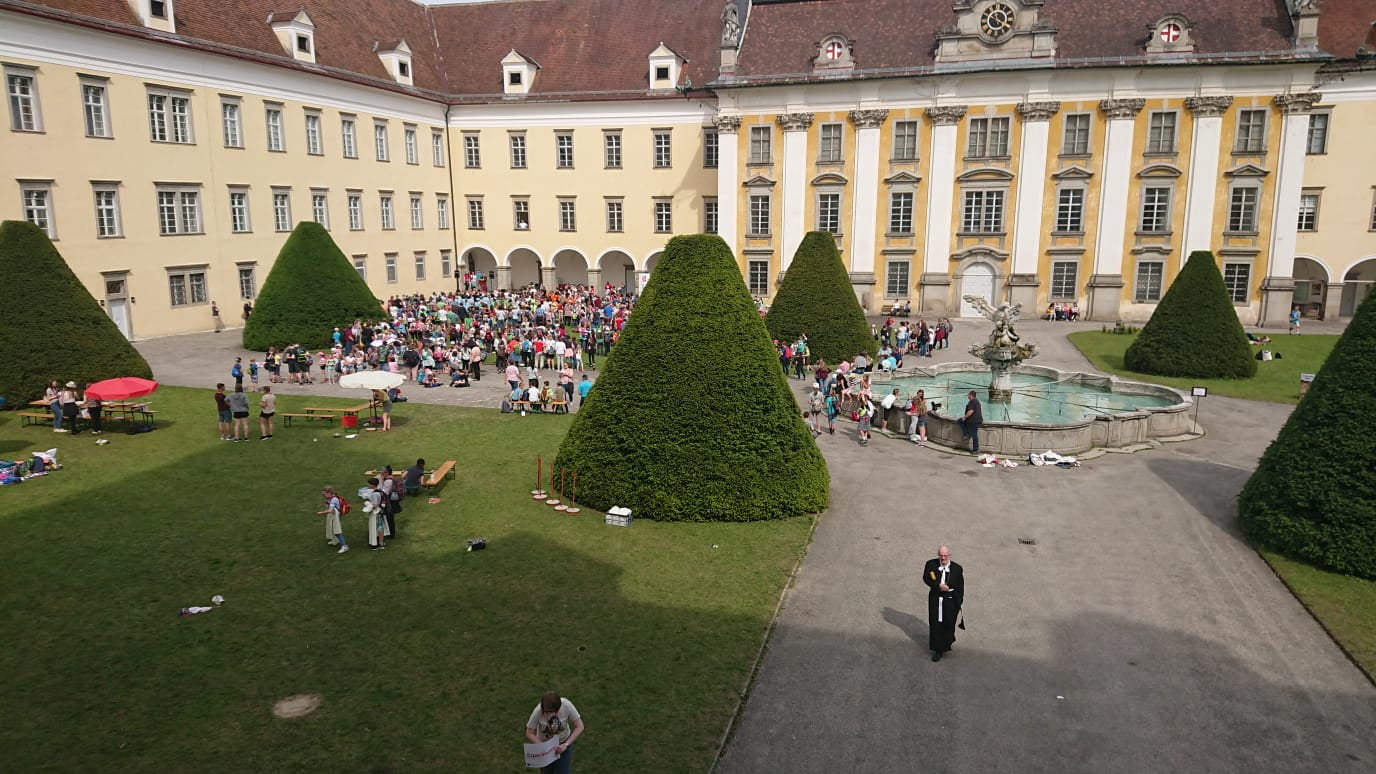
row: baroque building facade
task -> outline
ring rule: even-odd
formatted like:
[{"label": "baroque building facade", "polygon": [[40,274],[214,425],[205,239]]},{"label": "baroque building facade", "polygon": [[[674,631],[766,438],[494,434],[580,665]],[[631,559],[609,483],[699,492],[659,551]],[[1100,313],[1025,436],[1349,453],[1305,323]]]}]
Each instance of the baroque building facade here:
[{"label": "baroque building facade", "polygon": [[0,44],[9,124],[0,154],[0,216],[38,222],[127,336],[142,337],[209,329],[211,301],[228,316],[254,297],[287,233],[300,219],[322,222],[378,296],[449,289],[465,274],[480,272],[497,285],[643,284],[671,234],[716,232],[732,246],[750,291],[768,301],[807,230],[833,232],[859,299],[874,314],[901,300],[928,316],[966,314],[965,294],[1022,303],[1026,309],[1067,302],[1095,320],[1146,320],[1191,250],[1213,250],[1243,322],[1276,325],[1295,303],[1311,316],[1349,316],[1376,281],[1376,151],[1363,136],[1376,117],[1376,72],[1367,56],[1376,12],[1360,0],[1176,0],[1167,4],[1130,2],[1108,14],[1089,0],[549,0],[427,7],[404,0],[318,0],[284,11],[263,0],[224,5],[202,0],[0,0]]}]

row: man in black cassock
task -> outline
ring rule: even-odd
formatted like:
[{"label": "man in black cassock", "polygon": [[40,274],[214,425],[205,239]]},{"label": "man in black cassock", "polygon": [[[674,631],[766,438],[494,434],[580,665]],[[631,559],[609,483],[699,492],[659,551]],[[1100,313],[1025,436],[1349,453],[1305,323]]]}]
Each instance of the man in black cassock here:
[{"label": "man in black cassock", "polygon": [[944,653],[950,651],[955,639],[955,630],[961,607],[965,588],[962,566],[950,560],[951,552],[947,546],[940,546],[937,557],[927,561],[923,570],[923,582],[929,587],[928,606],[929,630],[929,646],[932,652],[932,661],[939,661]]}]

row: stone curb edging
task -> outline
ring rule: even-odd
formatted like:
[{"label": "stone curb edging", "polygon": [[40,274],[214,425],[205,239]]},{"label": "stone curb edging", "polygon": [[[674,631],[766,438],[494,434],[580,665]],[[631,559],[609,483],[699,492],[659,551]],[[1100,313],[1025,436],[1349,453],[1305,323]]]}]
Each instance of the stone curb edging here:
[{"label": "stone curb edging", "polygon": [[1289,583],[1281,572],[1267,558],[1260,549],[1255,549],[1257,555],[1282,585],[1301,606],[1345,657],[1372,685],[1376,688],[1376,675],[1366,669],[1336,636],[1323,620]]}]

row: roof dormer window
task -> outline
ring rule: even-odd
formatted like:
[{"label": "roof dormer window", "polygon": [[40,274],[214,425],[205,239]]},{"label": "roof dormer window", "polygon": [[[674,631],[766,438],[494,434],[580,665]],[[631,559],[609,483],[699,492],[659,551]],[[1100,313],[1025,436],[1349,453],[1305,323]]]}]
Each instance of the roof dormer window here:
[{"label": "roof dormer window", "polygon": [[834,33],[824,37],[818,42],[813,62],[814,71],[846,71],[851,69],[855,66],[853,41],[838,33]]},{"label": "roof dormer window", "polygon": [[143,26],[154,29],[172,33],[176,32],[173,0],[126,0],[128,5]]},{"label": "roof dormer window", "polygon": [[268,21],[285,52],[297,61],[316,63],[314,41],[314,24],[305,10],[295,12],[275,12],[269,15]]},{"label": "roof dormer window", "polygon": [[149,7],[149,12],[150,16],[160,19],[168,19],[168,3],[163,0],[150,0]]},{"label": "roof dormer window", "polygon": [[412,52],[405,40],[400,40],[386,45],[378,44],[377,51],[378,55],[389,75],[398,83],[409,86],[413,85]]},{"label": "roof dormer window", "polygon": [[1196,45],[1192,37],[1192,24],[1183,16],[1177,14],[1164,17],[1148,26],[1148,39],[1145,46],[1147,54],[1184,53],[1191,53],[1195,51]]},{"label": "roof dormer window", "polygon": [[661,42],[657,48],[649,54],[649,69],[648,73],[649,85],[652,90],[666,90],[678,87],[683,64],[687,61]]},{"label": "roof dormer window", "polygon": [[529,57],[513,49],[502,59],[504,93],[508,95],[524,95],[529,93],[536,74],[540,68],[539,64]]},{"label": "roof dormer window", "polygon": [[512,71],[507,73],[508,77],[507,83],[511,86],[522,86],[523,73],[519,71]]}]

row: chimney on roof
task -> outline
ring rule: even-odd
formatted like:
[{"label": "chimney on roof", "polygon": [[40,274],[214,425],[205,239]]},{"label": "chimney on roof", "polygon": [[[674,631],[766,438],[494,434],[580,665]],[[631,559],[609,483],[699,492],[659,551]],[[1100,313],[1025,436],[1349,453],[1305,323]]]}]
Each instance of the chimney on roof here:
[{"label": "chimney on roof", "polygon": [[1293,43],[1294,48],[1298,50],[1313,51],[1318,49],[1319,0],[1289,0],[1290,9],[1294,32]]}]

